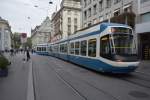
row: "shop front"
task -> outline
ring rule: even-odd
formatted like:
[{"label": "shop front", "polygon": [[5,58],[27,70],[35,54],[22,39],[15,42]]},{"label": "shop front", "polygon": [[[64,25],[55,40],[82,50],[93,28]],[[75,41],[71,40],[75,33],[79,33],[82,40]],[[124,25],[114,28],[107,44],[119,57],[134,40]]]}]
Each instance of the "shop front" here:
[{"label": "shop front", "polygon": [[139,45],[138,46],[139,56],[141,60],[150,60],[150,32],[146,32],[148,33],[144,33],[138,34],[138,43]]}]

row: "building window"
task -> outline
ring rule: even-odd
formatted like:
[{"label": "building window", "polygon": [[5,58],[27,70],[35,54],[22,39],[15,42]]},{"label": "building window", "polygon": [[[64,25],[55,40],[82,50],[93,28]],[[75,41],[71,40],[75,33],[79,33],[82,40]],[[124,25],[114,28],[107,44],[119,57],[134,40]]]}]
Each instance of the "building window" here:
[{"label": "building window", "polygon": [[96,24],[97,23],[97,19],[93,19],[93,23]]},{"label": "building window", "polygon": [[95,16],[97,13],[97,6],[96,3],[93,7],[94,13]]},{"label": "building window", "polygon": [[89,8],[88,11],[88,17],[91,17],[91,8]]},{"label": "building window", "polygon": [[74,25],[77,25],[77,18],[74,18]]},{"label": "building window", "polygon": [[68,25],[68,35],[71,35],[71,25]]},{"label": "building window", "polygon": [[75,55],[79,55],[79,53],[80,43],[79,42],[75,42]]},{"label": "building window", "polygon": [[68,15],[71,15],[71,10],[68,10]]},{"label": "building window", "polygon": [[84,23],[84,27],[87,27],[87,25],[88,24]]},{"label": "building window", "polygon": [[103,16],[100,16],[99,19],[100,22],[104,21],[103,20]]},{"label": "building window", "polygon": [[106,0],[106,8],[110,8],[111,6],[111,0]]},{"label": "building window", "polygon": [[74,15],[78,15],[78,12],[76,11],[75,10]]},{"label": "building window", "polygon": [[150,20],[150,12],[146,13],[141,15],[141,21],[144,22],[149,22]]},{"label": "building window", "polygon": [[84,7],[88,6],[87,5],[87,0],[84,0]]},{"label": "building window", "polygon": [[81,54],[82,56],[86,56],[87,52],[87,40],[83,40],[85,41],[81,41]]},{"label": "building window", "polygon": [[77,25],[75,25],[74,28],[74,32],[78,31],[77,30]]},{"label": "building window", "polygon": [[99,11],[101,12],[103,9],[103,0],[99,1]]},{"label": "building window", "polygon": [[90,39],[88,42],[88,56],[92,57],[96,57],[96,39]]},{"label": "building window", "polygon": [[114,4],[116,4],[120,2],[122,0],[114,0]]},{"label": "building window", "polygon": [[120,9],[114,11],[114,16],[118,16],[120,13]]},{"label": "building window", "polygon": [[84,18],[86,21],[87,17],[87,11],[84,11]]},{"label": "building window", "polygon": [[141,3],[148,2],[150,0],[141,0]]},{"label": "building window", "polygon": [[88,27],[92,25],[92,23],[90,21],[88,24]]},{"label": "building window", "polygon": [[131,5],[124,7],[124,12],[131,12],[132,10],[132,9]]},{"label": "building window", "polygon": [[68,17],[68,22],[69,26],[71,23],[71,19],[72,18]]}]

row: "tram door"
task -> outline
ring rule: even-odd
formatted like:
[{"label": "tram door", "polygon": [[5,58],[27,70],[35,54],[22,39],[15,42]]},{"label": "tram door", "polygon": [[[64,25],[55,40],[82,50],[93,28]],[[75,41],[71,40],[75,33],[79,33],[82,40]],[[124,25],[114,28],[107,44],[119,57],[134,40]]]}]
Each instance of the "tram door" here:
[{"label": "tram door", "polygon": [[150,44],[144,44],[142,50],[143,48],[142,52],[143,50],[143,54],[142,55],[144,60],[150,60]]}]

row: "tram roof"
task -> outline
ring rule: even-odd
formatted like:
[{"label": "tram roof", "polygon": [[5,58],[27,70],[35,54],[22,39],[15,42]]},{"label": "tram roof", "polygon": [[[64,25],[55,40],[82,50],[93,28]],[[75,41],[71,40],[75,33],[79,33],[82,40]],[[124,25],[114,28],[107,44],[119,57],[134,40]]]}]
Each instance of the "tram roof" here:
[{"label": "tram roof", "polygon": [[129,26],[125,24],[113,23],[103,22],[105,23],[102,23],[96,24],[90,27],[79,30],[74,34],[69,36],[68,38],[60,40],[61,41],[54,42],[56,43],[60,43],[68,41],[79,37],[83,37],[88,35],[89,36],[90,35],[97,34],[104,31],[106,28],[111,26],[118,27],[129,27]]},{"label": "tram roof", "polygon": [[44,43],[40,44],[35,45],[37,46],[44,46],[49,44],[47,43]]}]

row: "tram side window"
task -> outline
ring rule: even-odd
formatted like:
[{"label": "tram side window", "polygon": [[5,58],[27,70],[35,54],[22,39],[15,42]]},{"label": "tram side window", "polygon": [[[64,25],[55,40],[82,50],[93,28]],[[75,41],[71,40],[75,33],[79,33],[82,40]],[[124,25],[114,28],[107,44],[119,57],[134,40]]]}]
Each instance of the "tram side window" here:
[{"label": "tram side window", "polygon": [[63,52],[63,44],[60,44],[60,52]]},{"label": "tram side window", "polygon": [[46,51],[46,47],[43,47],[43,51]]},{"label": "tram side window", "polygon": [[49,50],[51,53],[52,51],[52,47],[50,45]]},{"label": "tram side window", "polygon": [[38,51],[41,51],[41,47],[37,47],[39,48]]},{"label": "tram side window", "polygon": [[39,47],[37,47],[37,51],[39,51]]},{"label": "tram side window", "polygon": [[70,54],[74,54],[74,43],[71,43],[70,46]]},{"label": "tram side window", "polygon": [[67,44],[64,44],[64,53],[67,53]]},{"label": "tram side window", "polygon": [[100,56],[107,58],[110,58],[111,51],[110,48],[109,39],[110,41],[109,36],[110,35],[106,35],[100,38]]},{"label": "tram side window", "polygon": [[88,42],[88,56],[95,57],[96,57],[96,39],[90,39]]},{"label": "tram side window", "polygon": [[79,45],[80,43],[79,42],[75,42],[75,54],[78,55],[79,55]]},{"label": "tram side window", "polygon": [[86,56],[87,51],[86,53],[87,49],[87,40],[83,40],[85,41],[81,41],[81,54],[82,56]]},{"label": "tram side window", "polygon": [[56,49],[55,47],[57,54],[58,52],[58,45],[56,45]]}]

